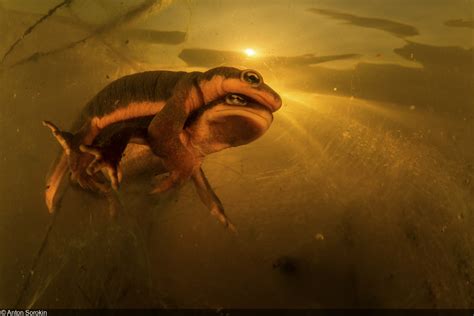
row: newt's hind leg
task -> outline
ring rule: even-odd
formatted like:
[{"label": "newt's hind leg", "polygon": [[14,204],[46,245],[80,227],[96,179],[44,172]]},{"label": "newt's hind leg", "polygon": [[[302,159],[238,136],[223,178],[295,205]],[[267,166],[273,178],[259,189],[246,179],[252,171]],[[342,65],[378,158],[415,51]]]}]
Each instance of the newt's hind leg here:
[{"label": "newt's hind leg", "polygon": [[51,122],[47,121],[43,121],[43,125],[49,128],[63,149],[66,156],[71,174],[71,180],[78,183],[83,188],[98,192],[107,192],[111,189],[104,183],[101,180],[97,175],[91,175],[87,174],[86,169],[89,164],[93,160],[93,156],[81,152],[76,144],[77,142],[75,135],[69,132],[62,131],[55,125]]},{"label": "newt's hind leg", "polygon": [[94,160],[89,164],[86,170],[88,175],[93,176],[100,171],[108,177],[110,182],[113,189],[117,191],[120,183],[122,179],[122,171],[119,164],[120,158],[113,155],[110,155],[107,147],[104,148],[86,145],[81,145],[79,149],[83,152],[88,153],[94,156]]},{"label": "newt's hind leg", "polygon": [[91,176],[96,175],[100,170],[109,180],[112,188],[117,191],[122,178],[122,170],[120,166],[120,162],[127,145],[133,136],[138,136],[142,132],[140,129],[132,128],[123,128],[118,130],[111,128],[102,132],[94,141],[93,145],[80,145],[79,149],[84,153],[88,153],[94,157],[86,169],[87,174]]}]

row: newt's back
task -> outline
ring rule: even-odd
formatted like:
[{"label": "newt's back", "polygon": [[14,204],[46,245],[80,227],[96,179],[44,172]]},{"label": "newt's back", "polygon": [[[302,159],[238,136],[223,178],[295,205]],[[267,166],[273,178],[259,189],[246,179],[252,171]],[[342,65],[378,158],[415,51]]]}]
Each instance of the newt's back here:
[{"label": "newt's back", "polygon": [[87,103],[80,116],[73,126],[73,130],[77,130],[82,127],[85,123],[95,117],[101,117],[113,112],[120,108],[127,107],[130,103],[163,101],[169,98],[173,92],[175,86],[180,79],[188,73],[184,72],[160,71],[149,71],[128,75],[120,78],[112,82],[104,88]]}]

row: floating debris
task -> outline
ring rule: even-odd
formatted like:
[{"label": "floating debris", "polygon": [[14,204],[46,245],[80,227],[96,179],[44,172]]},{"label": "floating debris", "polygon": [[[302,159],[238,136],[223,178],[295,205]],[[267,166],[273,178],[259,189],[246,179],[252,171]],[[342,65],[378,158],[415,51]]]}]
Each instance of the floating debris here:
[{"label": "floating debris", "polygon": [[271,268],[279,270],[282,274],[289,275],[294,275],[296,274],[298,270],[298,266],[297,261],[296,259],[288,256],[281,256],[274,261]]},{"label": "floating debris", "polygon": [[318,232],[315,236],[315,239],[319,241],[321,241],[325,240],[325,238],[323,234],[319,233]]}]

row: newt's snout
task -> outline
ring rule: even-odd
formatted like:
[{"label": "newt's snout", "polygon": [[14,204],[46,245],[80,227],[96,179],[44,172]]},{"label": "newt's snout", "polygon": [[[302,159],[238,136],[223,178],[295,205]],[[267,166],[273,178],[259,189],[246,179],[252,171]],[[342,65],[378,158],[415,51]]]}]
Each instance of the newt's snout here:
[{"label": "newt's snout", "polygon": [[263,77],[260,73],[256,71],[251,69],[241,71],[240,78],[241,82],[247,84],[252,88],[256,90],[256,94],[264,100],[263,104],[272,112],[276,111],[282,106],[282,102],[281,98],[271,87],[264,83]]},{"label": "newt's snout", "polygon": [[275,112],[279,110],[281,108],[282,104],[282,100],[278,93],[277,93],[271,88],[268,85],[264,84],[257,90],[249,93],[250,97],[254,99],[259,103],[267,107],[271,112]]},{"label": "newt's snout", "polygon": [[272,89],[268,87],[273,93],[273,99],[271,103],[272,105],[272,112],[278,111],[281,108],[282,104],[282,100],[279,94],[278,94]]}]

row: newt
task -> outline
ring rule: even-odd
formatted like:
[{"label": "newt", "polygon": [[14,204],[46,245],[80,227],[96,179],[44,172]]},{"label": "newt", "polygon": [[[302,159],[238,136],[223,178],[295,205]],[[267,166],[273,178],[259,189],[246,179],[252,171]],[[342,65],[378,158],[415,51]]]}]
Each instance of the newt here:
[{"label": "newt", "polygon": [[54,211],[57,191],[67,170],[71,171],[71,180],[86,189],[105,193],[108,188],[101,180],[99,170],[106,173],[113,189],[117,190],[121,179],[120,160],[127,144],[136,142],[147,145],[155,155],[161,159],[169,175],[156,186],[153,192],[158,193],[166,191],[192,178],[201,199],[222,222],[228,226],[221,204],[207,181],[201,167],[203,158],[213,152],[247,143],[261,136],[271,124],[272,114],[283,105],[280,96],[264,82],[262,76],[254,70],[241,70],[231,67],[217,67],[204,72],[186,72],[152,71],[125,76],[112,82],[97,94],[86,106],[73,127],[74,133],[62,131],[50,122],[44,122],[52,131],[64,150],[56,162],[47,180],[45,195],[47,205],[50,212]]}]

